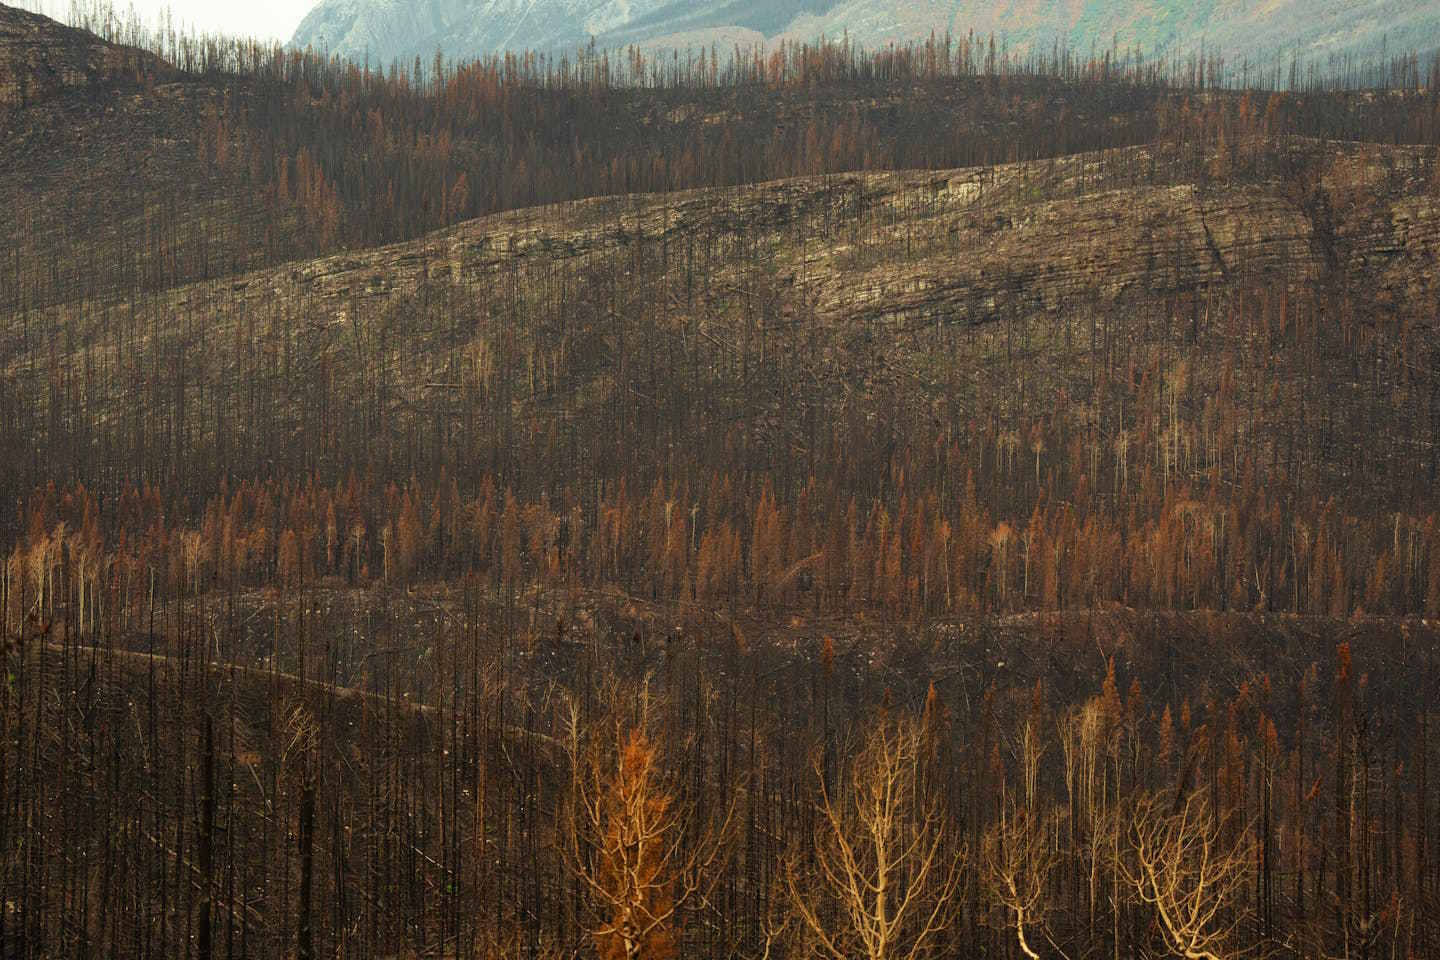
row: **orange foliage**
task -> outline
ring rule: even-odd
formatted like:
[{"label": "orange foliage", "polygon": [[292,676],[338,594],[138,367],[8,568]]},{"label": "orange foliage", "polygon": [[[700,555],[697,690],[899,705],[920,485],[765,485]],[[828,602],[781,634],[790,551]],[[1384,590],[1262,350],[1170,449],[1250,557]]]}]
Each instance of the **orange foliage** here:
[{"label": "orange foliage", "polygon": [[632,730],[620,755],[618,769],[602,801],[605,828],[598,854],[597,881],[608,893],[610,915],[604,925],[593,933],[600,960],[668,960],[676,955],[676,945],[670,922],[674,906],[663,871],[670,858],[674,820],[671,813],[672,799],[656,781],[656,751],[642,731]]}]

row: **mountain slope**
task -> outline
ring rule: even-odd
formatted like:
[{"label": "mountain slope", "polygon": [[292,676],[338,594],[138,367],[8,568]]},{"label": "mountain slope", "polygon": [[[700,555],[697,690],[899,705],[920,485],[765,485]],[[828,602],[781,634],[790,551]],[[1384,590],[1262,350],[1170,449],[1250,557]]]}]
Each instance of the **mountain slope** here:
[{"label": "mountain slope", "polygon": [[791,39],[805,39],[819,31],[832,35],[845,30],[867,42],[920,39],[932,30],[963,36],[970,30],[1005,39],[1014,50],[1048,45],[1058,39],[1083,52],[1117,43],[1121,48],[1138,45],[1146,54],[1206,47],[1216,49],[1234,63],[1243,58],[1266,60],[1274,53],[1298,53],[1302,59],[1322,61],[1334,54],[1377,55],[1388,45],[1391,50],[1430,49],[1440,43],[1440,7],[1403,0],[1273,0],[1261,4],[1231,0],[1119,2],[1112,0],[931,0],[898,6],[885,0],[845,0],[824,16],[797,19],[786,32]]},{"label": "mountain slope", "polygon": [[1151,54],[1208,48],[1223,51],[1231,63],[1289,61],[1291,55],[1323,64],[1336,55],[1376,58],[1386,51],[1430,50],[1440,44],[1440,5],[1394,0],[1276,0],[1256,4],[1227,0],[1118,2],[1114,0],[915,0],[899,4],[884,0],[598,0],[322,0],[298,27],[293,45],[323,47],[347,57],[383,62],[433,54],[437,49],[453,57],[473,57],[509,50],[559,51],[596,39],[602,47],[628,44],[689,45],[740,37],[807,41],[844,33],[868,47],[923,39],[934,34],[995,36],[1014,51],[1044,50],[1057,40],[1083,52],[1116,44]]},{"label": "mountain slope", "polygon": [[[1137,373],[1124,375],[1124,408],[1133,410],[1170,364],[1171,338],[1184,333],[1202,397],[1218,393],[1227,350],[1237,349],[1229,390],[1263,404],[1247,426],[1247,442],[1280,450],[1296,436],[1327,436],[1328,461],[1310,466],[1317,489],[1350,490],[1358,469],[1372,482],[1362,488],[1403,501],[1417,475],[1411,434],[1378,439],[1344,425],[1373,422],[1401,385],[1355,379],[1350,364],[1313,368],[1312,339],[1174,316],[1198,296],[1219,304],[1289,289],[1298,301],[1331,273],[1407,321],[1376,313],[1373,346],[1329,345],[1363,368],[1365,350],[1393,354],[1400,337],[1428,336],[1422,306],[1434,300],[1440,214],[1417,151],[1358,146],[1319,153],[1259,143],[1245,146],[1254,171],[1221,186],[1201,184],[1165,150],[1138,149],[986,170],[849,175],[653,197],[610,198],[489,217],[414,241],[170,290],[119,316],[119,306],[78,302],[3,320],[0,365],[17,405],[16,435],[26,449],[98,452],[126,447],[135,412],[131,382],[123,375],[86,385],[87,424],[61,420],[35,352],[51,341],[32,331],[66,330],[67,368],[106,367],[114,356],[158,376],[151,416],[175,425],[198,463],[283,463],[293,450],[327,464],[366,444],[420,464],[430,448],[463,463],[545,464],[553,426],[594,474],[687,448],[708,468],[722,468],[728,456],[715,417],[740,428],[755,462],[767,470],[818,469],[829,443],[815,423],[881,424],[921,446],[937,418],[949,423],[1009,421],[1029,409],[1057,409],[1084,420],[1093,367],[1083,345],[1099,317],[1122,324]],[[1327,197],[1358,197],[1322,214],[1295,199],[1289,169],[1308,164]],[[625,434],[649,438],[616,456],[617,435],[584,428],[624,409]],[[1328,396],[1329,408],[1296,412],[1304,396]],[[1428,380],[1403,388],[1425,403]],[[1030,385],[1015,393],[1017,363]],[[1269,363],[1294,377],[1280,386]]]},{"label": "mountain slope", "polygon": [[0,5],[0,109],[25,107],[75,89],[90,90],[102,85],[137,85],[140,76],[163,77],[169,71],[156,57],[137,49],[105,42],[89,33],[63,26],[44,16]]},{"label": "mountain slope", "polygon": [[240,146],[255,138],[242,119],[227,126],[235,163],[216,164],[215,134],[226,114],[252,98],[255,84],[239,80],[227,87],[186,72],[144,49],[110,42],[44,17],[0,4],[0,183],[0,235],[7,237],[6,268],[0,268],[0,312],[125,289],[152,288],[255,267],[297,253],[297,217],[267,201],[255,184]]},{"label": "mountain slope", "polygon": [[660,8],[667,0],[440,0],[335,0],[318,4],[298,27],[293,45],[324,48],[359,61],[368,55],[372,62],[431,55],[438,49],[451,56],[476,56],[504,50],[557,50],[585,42],[590,36],[605,35]]}]

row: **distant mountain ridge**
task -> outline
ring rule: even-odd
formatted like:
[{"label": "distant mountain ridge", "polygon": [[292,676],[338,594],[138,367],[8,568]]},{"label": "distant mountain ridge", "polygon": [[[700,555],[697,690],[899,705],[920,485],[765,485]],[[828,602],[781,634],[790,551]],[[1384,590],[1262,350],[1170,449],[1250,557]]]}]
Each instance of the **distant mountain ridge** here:
[{"label": "distant mountain ridge", "polygon": [[1373,60],[1385,53],[1440,48],[1440,4],[1405,0],[943,0],[435,0],[321,0],[297,28],[293,46],[323,48],[352,59],[384,63],[442,52],[455,60],[509,51],[565,52],[594,39],[601,46],[693,47],[712,43],[752,45],[781,39],[806,40],[845,33],[866,48],[922,39],[930,35],[993,34],[1015,51],[1048,47],[1059,40],[1077,50],[1139,47],[1147,56],[1204,46],[1222,51],[1230,62],[1273,63],[1278,55],[1322,63],[1334,55]]}]

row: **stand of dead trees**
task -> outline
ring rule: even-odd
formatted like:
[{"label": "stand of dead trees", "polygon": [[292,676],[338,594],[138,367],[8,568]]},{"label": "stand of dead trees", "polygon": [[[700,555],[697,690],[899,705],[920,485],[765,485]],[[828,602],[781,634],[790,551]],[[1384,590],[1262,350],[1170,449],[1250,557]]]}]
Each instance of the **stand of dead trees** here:
[{"label": "stand of dead trees", "polygon": [[[4,106],[0,214],[0,943],[3,958],[788,958],[1429,956],[1440,952],[1434,668],[1440,600],[1440,354],[1435,350],[1438,70],[1411,56],[1325,78],[1296,67],[1229,88],[1220,57],[1150,62],[1122,52],[1009,54],[974,35],[863,54],[842,42],[668,60],[603,54],[368,69],[301,52],[86,22],[135,46],[116,75]],[[1133,207],[1148,239],[1109,275],[1080,282]],[[999,243],[1025,249],[993,275],[950,280]],[[1072,253],[1025,272],[1040,229]]]},{"label": "stand of dead trees", "polygon": [[[510,605],[462,607],[436,624],[423,655],[356,688],[215,656],[212,630],[225,626],[185,602],[155,610],[160,653],[128,651],[107,634],[85,641],[58,625],[10,644],[3,698],[2,942],[6,956],[207,954],[383,957],[441,949],[482,956],[901,958],[994,952],[1044,958],[1152,954],[1211,960],[1258,950],[1296,958],[1345,941],[1372,955],[1424,956],[1437,946],[1432,715],[1426,698],[1380,712],[1374,699],[1410,682],[1356,676],[1371,656],[1342,648],[1305,672],[1303,697],[1264,676],[1198,700],[1149,696],[1141,673],[1118,666],[1093,697],[1072,706],[991,683],[956,682],[950,656],[868,668],[877,640],[866,639],[818,664],[726,634],[613,653],[602,634],[557,647],[546,622],[517,632]],[[889,684],[917,671],[938,681],[923,704],[859,681],[874,669]],[[339,649],[334,625],[311,613],[317,645]],[[380,639],[414,626],[407,614],[395,624],[371,617]],[[288,636],[303,615],[293,609],[278,626]]]}]

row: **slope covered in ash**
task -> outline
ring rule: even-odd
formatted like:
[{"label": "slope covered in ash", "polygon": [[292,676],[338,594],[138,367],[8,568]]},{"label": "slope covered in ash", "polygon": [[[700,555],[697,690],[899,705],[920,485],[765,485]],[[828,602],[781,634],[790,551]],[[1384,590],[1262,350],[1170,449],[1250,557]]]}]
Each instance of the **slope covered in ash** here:
[{"label": "slope covered in ash", "polygon": [[138,87],[145,78],[164,74],[167,68],[153,56],[134,48],[106,42],[87,32],[62,26],[49,18],[0,4],[0,109],[23,107],[72,91],[90,91],[115,84]]},{"label": "slope covered in ash", "polygon": [[[798,480],[828,463],[833,443],[880,473],[897,443],[930,444],[945,425],[1081,436],[1098,429],[1107,482],[1120,483],[1119,439],[1134,441],[1135,475],[1150,465],[1209,483],[1215,394],[1245,413],[1230,429],[1247,451],[1273,450],[1276,470],[1355,502],[1411,503],[1426,484],[1433,359],[1424,352],[1440,247],[1433,155],[1424,150],[1257,140],[1238,146],[1236,171],[1218,183],[1205,162],[1162,146],[987,169],[833,176],[653,197],[608,198],[500,214],[401,244],[182,286],[138,302],[102,297],[4,317],[0,337],[16,449],[48,451],[49,470],[84,473],[90,459],[141,440],[134,418],[167,424],[163,449],[130,448],[136,462],[258,464],[341,467],[361,451],[427,470],[493,465],[541,483],[559,438],[572,481],[662,466],[681,449],[691,463],[722,470],[742,442],[747,466]],[[44,373],[56,342],[59,368],[98,371],[57,394]],[[1133,421],[1162,392],[1169,422],[1151,428]],[[1403,422],[1384,414],[1399,396],[1411,398]],[[1379,437],[1362,426],[1379,418],[1396,426]]]}]

